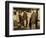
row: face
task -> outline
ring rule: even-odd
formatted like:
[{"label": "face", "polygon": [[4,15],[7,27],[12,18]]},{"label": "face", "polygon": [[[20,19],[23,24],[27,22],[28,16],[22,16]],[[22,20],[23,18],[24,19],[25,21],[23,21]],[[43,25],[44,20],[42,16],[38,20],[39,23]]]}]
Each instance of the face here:
[{"label": "face", "polygon": [[23,12],[22,11],[21,16],[23,16]]},{"label": "face", "polygon": [[31,13],[33,13],[33,10],[31,10]]},{"label": "face", "polygon": [[36,10],[33,10],[34,13],[36,13]]}]

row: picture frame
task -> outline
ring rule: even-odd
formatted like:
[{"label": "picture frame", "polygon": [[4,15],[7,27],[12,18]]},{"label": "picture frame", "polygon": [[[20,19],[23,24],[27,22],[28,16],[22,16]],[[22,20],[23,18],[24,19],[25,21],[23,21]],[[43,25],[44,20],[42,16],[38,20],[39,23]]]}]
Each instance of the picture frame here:
[{"label": "picture frame", "polygon": [[[44,35],[45,34],[45,3],[37,3],[37,2],[19,2],[19,1],[5,1],[5,35],[6,37],[16,37],[17,36],[18,37],[18,36],[32,36],[32,35]],[[16,19],[15,17],[13,18],[14,14],[17,13],[19,11],[20,12],[22,11],[22,12],[26,12],[29,17],[30,14],[28,15],[28,13],[27,12],[30,12],[29,10],[31,10],[32,12],[34,11],[35,12],[34,10],[39,10],[39,13],[38,14],[40,14],[40,25],[39,28],[38,27],[36,28],[33,26],[32,29],[27,29],[27,28],[25,29],[25,26],[23,30],[17,26],[18,27],[17,30],[16,29],[15,27],[16,27],[16,26],[13,26],[13,23],[14,21],[13,20],[14,18]],[[17,11],[14,13],[14,10]],[[12,29],[15,28],[14,30]],[[32,22],[31,22],[32,25]],[[23,24],[21,25],[22,26]],[[41,19],[43,19],[41,20]],[[33,10],[33,11],[32,11]],[[13,15],[12,14],[13,14]],[[21,14],[22,15],[22,14]],[[39,15],[38,16],[39,16]],[[17,16],[16,16],[17,17]],[[25,16],[24,16],[25,17]],[[38,17],[39,18],[39,17]],[[13,18],[13,19],[12,18]],[[27,22],[27,21],[26,21]],[[25,23],[25,22],[24,22]],[[16,23],[15,23],[16,24]],[[38,24],[38,23],[37,23]],[[27,26],[28,27],[28,26]],[[30,27],[30,26],[29,26]],[[33,28],[34,27],[34,28]],[[36,30],[35,30],[36,29]],[[14,32],[13,32],[14,31]]]}]

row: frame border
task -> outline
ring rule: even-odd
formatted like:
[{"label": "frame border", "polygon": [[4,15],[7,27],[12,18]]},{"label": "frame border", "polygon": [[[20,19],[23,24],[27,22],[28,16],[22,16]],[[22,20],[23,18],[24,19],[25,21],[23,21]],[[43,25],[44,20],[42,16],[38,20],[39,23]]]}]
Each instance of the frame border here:
[{"label": "frame border", "polygon": [[[8,37],[14,37],[18,36],[16,37],[21,36],[27,36],[38,35],[45,35],[45,3],[41,3],[33,2],[25,2],[13,1],[5,1],[5,36]],[[28,34],[16,35],[9,35],[9,4],[12,3],[17,3],[28,4],[37,4],[35,5],[39,4],[37,5],[43,5],[43,26],[44,24],[43,29],[43,33],[33,34]]]}]

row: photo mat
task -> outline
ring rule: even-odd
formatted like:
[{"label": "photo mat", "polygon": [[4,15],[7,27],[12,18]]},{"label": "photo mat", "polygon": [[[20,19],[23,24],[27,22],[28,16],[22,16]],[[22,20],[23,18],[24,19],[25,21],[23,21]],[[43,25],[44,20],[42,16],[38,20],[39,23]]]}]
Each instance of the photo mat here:
[{"label": "photo mat", "polygon": [[[5,24],[6,22],[5,29],[5,33],[6,31],[5,36],[8,37],[20,36],[24,36],[35,35],[41,35],[45,34],[45,3],[40,3],[28,2],[24,2],[10,1],[6,1],[5,4],[6,8],[5,6],[5,20],[6,18]],[[27,33],[27,31],[28,31],[28,32]]]}]

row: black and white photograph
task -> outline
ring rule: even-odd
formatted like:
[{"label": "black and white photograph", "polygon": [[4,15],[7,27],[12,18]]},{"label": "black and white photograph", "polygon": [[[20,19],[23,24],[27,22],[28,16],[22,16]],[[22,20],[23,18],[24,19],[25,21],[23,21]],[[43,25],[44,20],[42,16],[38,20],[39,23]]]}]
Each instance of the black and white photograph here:
[{"label": "black and white photograph", "polygon": [[41,9],[37,8],[17,8],[13,7],[13,29],[16,30],[28,30],[33,29],[31,30],[36,29],[40,29],[40,14],[39,10]]}]

